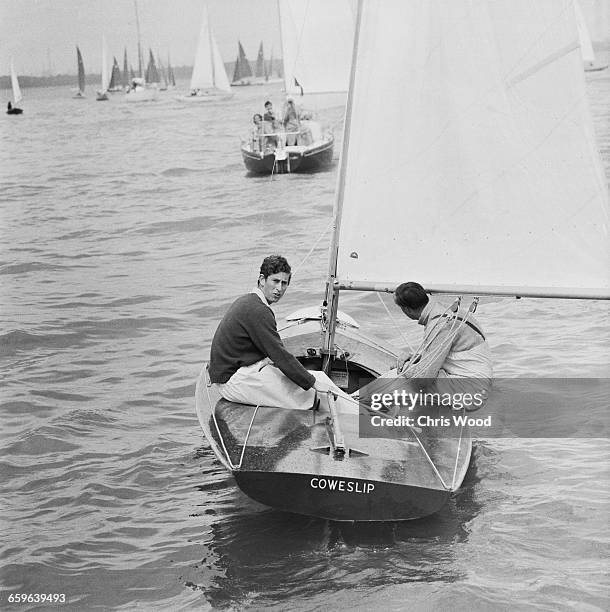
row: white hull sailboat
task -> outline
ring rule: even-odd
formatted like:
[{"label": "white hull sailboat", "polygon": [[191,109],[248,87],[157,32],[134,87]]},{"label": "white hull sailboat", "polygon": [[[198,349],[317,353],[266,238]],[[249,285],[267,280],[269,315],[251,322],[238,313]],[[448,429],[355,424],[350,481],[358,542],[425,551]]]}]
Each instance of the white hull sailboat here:
[{"label": "white hull sailboat", "polygon": [[[354,51],[325,300],[321,308],[295,313],[289,326],[280,332],[288,349],[309,369],[323,369],[344,391],[363,393],[372,384],[413,384],[415,379],[379,376],[395,364],[395,353],[366,338],[338,310],[339,295],[346,290],[388,292],[407,279],[422,282],[431,294],[588,299],[610,299],[608,268],[608,193],[589,111],[572,0],[463,0],[419,2],[359,0]],[[470,461],[471,443],[467,424],[456,428],[450,436],[440,427],[406,425],[363,437],[363,425],[371,423],[371,406],[361,402],[359,416],[339,411],[330,397],[318,412],[238,405],[218,398],[203,369],[196,390],[197,412],[205,435],[218,460],[232,473],[238,486],[254,500],[281,510],[341,521],[388,521],[413,519],[436,512],[461,485]],[[438,408],[440,416],[456,414],[447,408]],[[397,417],[410,415],[399,406]],[[393,79],[399,66],[402,79]]]},{"label": "white hull sailboat", "polygon": [[210,27],[207,3],[204,3],[202,21],[190,84],[190,94],[178,98],[182,100],[197,101],[226,100],[232,96],[229,81],[219,49]]},{"label": "white hull sailboat", "polygon": [[22,99],[22,95],[16,71],[14,65],[12,58],[10,65],[11,75],[11,82],[13,101],[8,103],[7,114],[14,115],[18,115],[23,113],[22,109],[16,106]]}]

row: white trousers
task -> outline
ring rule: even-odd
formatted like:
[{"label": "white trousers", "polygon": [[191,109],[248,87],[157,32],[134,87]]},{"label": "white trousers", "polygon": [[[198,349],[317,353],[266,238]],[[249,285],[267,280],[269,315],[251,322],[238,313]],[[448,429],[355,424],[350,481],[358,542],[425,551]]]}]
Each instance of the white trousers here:
[{"label": "white trousers", "polygon": [[[243,367],[236,371],[226,383],[216,383],[215,386],[222,397],[230,401],[243,404],[306,410],[312,408],[316,395],[315,389],[305,390],[293,382],[266,358],[249,366]],[[309,371],[318,381],[322,381],[331,386],[332,390],[339,398],[337,406],[340,411],[358,412],[358,404],[348,395],[336,386],[324,372],[318,371]]]}]

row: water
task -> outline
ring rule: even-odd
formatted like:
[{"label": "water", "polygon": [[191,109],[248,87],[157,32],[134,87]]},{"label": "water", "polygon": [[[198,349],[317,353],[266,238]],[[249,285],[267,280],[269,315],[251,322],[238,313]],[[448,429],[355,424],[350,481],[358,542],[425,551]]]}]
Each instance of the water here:
[{"label": "water", "polygon": [[[247,177],[238,151],[239,139],[266,98],[281,102],[279,87],[241,89],[226,103],[179,103],[170,92],[155,104],[126,105],[118,94],[109,103],[72,99],[65,88],[25,90],[23,117],[2,117],[2,190],[0,247],[2,422],[3,609],[47,609],[43,604],[6,604],[7,593],[66,593],[67,609],[171,610],[472,609],[608,609],[608,440],[479,440],[472,465],[462,489],[438,515],[410,523],[369,526],[337,524],[268,510],[245,498],[206,448],[194,411],[194,384],[217,322],[234,297],[252,287],[261,258],[272,252],[284,253],[296,269],[293,284],[277,309],[278,318],[321,299],[337,166],[319,174]],[[487,299],[476,314],[490,336],[499,376],[609,377],[608,308],[599,302]],[[399,335],[374,294],[349,294],[341,305],[372,334],[393,343]],[[587,76],[600,147],[610,177],[610,71]],[[340,138],[341,113],[329,110],[325,117]],[[422,332],[401,318],[400,329],[412,341]]]}]

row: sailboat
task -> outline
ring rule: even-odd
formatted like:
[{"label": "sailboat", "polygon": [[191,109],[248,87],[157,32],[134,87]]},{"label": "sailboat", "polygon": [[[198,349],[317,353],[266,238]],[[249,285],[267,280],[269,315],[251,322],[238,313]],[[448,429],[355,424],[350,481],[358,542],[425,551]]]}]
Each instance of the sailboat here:
[{"label": "sailboat", "polygon": [[78,89],[73,98],[84,98],[85,84],[85,72],[84,65],[81,53],[78,46],[76,47],[77,57],[78,83]]},{"label": "sailboat", "polygon": [[251,85],[253,75],[251,67],[242,45],[240,41],[238,41],[238,53],[235,64],[233,78],[230,86],[238,86]]},{"label": "sailboat", "polygon": [[[272,148],[266,147],[267,139],[262,147],[255,141],[245,140],[241,146],[242,159],[249,172],[257,174],[287,173],[316,170],[327,167],[333,162],[334,134],[315,120],[313,111],[344,105],[346,100],[353,42],[354,22],[349,0],[310,0],[305,3],[298,0],[286,0],[278,3],[284,67],[284,81],[286,93],[293,97],[300,115],[300,132],[309,133],[309,137],[299,137],[296,145]],[[258,58],[263,54],[261,45]]]},{"label": "sailboat", "polygon": [[[136,19],[138,46],[138,77],[132,78],[125,94],[125,100],[128,102],[134,102],[155,101],[158,97],[158,89],[156,83],[148,83],[143,72],[140,28],[137,2],[134,0]],[[151,51],[149,57],[148,75],[150,79],[156,77],[158,83],[158,75],[156,75],[156,68],[154,65],[154,58]]]},{"label": "sailboat", "polygon": [[117,57],[113,57],[113,63],[110,80],[108,86],[108,92],[116,92],[121,90],[121,74],[118,62],[116,58]]},{"label": "sailboat", "polygon": [[183,100],[195,101],[218,100],[226,99],[232,96],[228,79],[222,58],[210,26],[207,2],[204,6],[200,31],[190,84],[190,94],[179,98]]},{"label": "sailboat", "polygon": [[354,31],[354,17],[351,5],[349,0],[334,0],[330,3],[323,0],[311,0],[304,2],[297,0],[284,0],[278,3],[284,70],[285,92],[299,98],[301,105],[306,104],[311,108],[318,109],[344,105],[347,98]]},{"label": "sailboat", "polygon": [[160,55],[158,53],[157,58],[158,69],[162,83],[160,89],[162,91],[168,91],[168,82],[167,73],[161,59]]},{"label": "sailboat", "polygon": [[123,68],[121,83],[124,90],[127,90],[129,86],[130,78],[133,78],[130,72],[129,67],[126,48],[124,49]]},{"label": "sailboat", "polygon": [[18,115],[23,113],[22,109],[16,106],[22,99],[21,89],[20,88],[16,71],[14,65],[12,58],[11,61],[10,67],[11,73],[11,82],[13,98],[12,104],[9,100],[7,107],[7,114],[14,115]]},{"label": "sailboat", "polygon": [[96,98],[97,101],[109,101],[108,92],[109,84],[107,64],[107,57],[106,42],[105,37],[102,37],[102,56],[101,79],[101,89],[97,91]]},{"label": "sailboat", "polygon": [[[384,0],[359,0],[343,147],[337,187],[326,294],[322,306],[294,313],[281,333],[286,347],[309,369],[324,369],[348,394],[359,390],[392,366],[394,352],[368,339],[338,311],[340,295],[347,291],[392,292],[398,284],[411,279],[422,281],[429,293],[463,296],[497,296],[610,300],[608,269],[608,191],[589,111],[572,0],[495,0],[491,2],[388,2]],[[394,436],[359,437],[358,416],[338,412],[331,399],[321,413],[235,404],[218,398],[204,367],[196,388],[196,409],[205,435],[218,460],[232,473],[239,488],[254,500],[280,510],[340,521],[389,521],[415,519],[438,511],[463,483],[471,453],[471,438],[466,424],[451,439],[426,426],[428,440],[422,440],[423,427],[397,427]],[[360,423],[371,423],[366,405],[360,407]]]},{"label": "sailboat", "polygon": [[169,55],[168,56],[167,76],[168,80],[168,89],[174,89],[176,88],[176,84],[174,72],[172,67],[171,62]]},{"label": "sailboat", "polygon": [[576,16],[583,63],[585,71],[590,72],[603,70],[607,68],[608,64],[597,61],[590,34],[581,5],[579,0],[574,0],[574,8]]},{"label": "sailboat", "polygon": [[154,86],[158,87],[161,81],[154,56],[151,49],[149,49],[149,58],[145,75],[145,79],[146,83]]}]

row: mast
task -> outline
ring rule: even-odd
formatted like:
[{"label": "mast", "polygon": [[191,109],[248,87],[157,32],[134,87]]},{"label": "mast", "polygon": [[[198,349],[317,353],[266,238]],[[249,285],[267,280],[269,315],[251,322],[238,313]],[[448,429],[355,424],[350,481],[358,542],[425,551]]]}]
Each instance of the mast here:
[{"label": "mast", "polygon": [[138,1],[134,0],[135,12],[136,16],[137,38],[138,44],[137,42],[138,56],[138,68],[139,78],[143,78],[142,56],[141,49],[140,32],[140,28],[138,12],[137,2]]},{"label": "mast", "polygon": [[210,24],[209,21],[209,15],[208,6],[205,2],[204,9],[206,16],[207,32],[208,38],[208,42],[210,53],[210,57],[212,72],[212,83],[215,88],[216,86],[215,62],[214,60],[214,51]]},{"label": "mast", "polygon": [[345,176],[350,137],[351,118],[353,107],[353,95],[362,10],[363,0],[358,0],[358,5],[352,57],[348,95],[345,119],[345,131],[342,145],[340,170],[338,179],[337,194],[333,214],[333,233],[331,241],[325,300],[326,314],[324,343],[322,352],[324,356],[323,370],[328,371],[331,360],[331,356],[334,350],[334,340],[339,294],[339,288],[336,277],[337,269],[338,249],[342,211],[345,188]]}]

